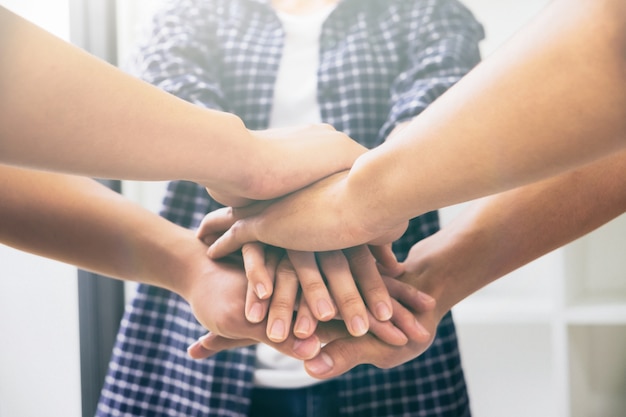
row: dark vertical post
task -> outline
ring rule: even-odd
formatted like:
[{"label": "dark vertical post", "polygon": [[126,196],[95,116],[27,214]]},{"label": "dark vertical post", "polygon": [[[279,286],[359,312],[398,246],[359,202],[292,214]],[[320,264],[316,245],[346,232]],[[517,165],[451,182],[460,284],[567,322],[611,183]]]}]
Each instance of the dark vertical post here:
[{"label": "dark vertical post", "polygon": [[[118,329],[124,310],[124,286],[122,282],[79,269],[78,277],[80,349],[81,383],[82,417],[90,417],[94,415]],[[113,64],[117,64],[116,0],[70,0],[70,30],[72,43]],[[121,192],[121,183],[117,181],[100,181],[117,192]]]}]

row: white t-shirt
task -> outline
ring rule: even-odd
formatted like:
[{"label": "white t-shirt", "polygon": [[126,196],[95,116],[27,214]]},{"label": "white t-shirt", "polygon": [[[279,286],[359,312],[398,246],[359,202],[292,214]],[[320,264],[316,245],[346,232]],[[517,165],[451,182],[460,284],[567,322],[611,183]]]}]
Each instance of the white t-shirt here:
[{"label": "white t-shirt", "polygon": [[[278,16],[282,22],[285,33],[284,47],[275,85],[273,106],[270,118],[270,128],[286,127],[321,122],[320,109],[317,100],[317,74],[319,63],[319,42],[322,25],[335,6],[335,4],[317,12],[306,15],[294,15],[278,12]],[[254,386],[274,388],[299,388],[316,384],[321,381],[308,375],[304,369],[302,362],[287,356],[264,344],[258,344],[256,352],[256,366],[254,374]]]}]

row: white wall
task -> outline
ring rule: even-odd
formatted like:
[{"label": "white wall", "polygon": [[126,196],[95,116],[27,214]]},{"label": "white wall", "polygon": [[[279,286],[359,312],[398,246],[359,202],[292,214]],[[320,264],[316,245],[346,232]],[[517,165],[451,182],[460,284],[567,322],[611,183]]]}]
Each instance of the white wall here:
[{"label": "white wall", "polygon": [[[0,245],[0,417],[54,416],[77,417],[81,414],[77,284],[76,282],[76,268],[27,254]],[[69,39],[69,8],[67,0],[0,0],[1,5],[25,17],[64,39]]]}]

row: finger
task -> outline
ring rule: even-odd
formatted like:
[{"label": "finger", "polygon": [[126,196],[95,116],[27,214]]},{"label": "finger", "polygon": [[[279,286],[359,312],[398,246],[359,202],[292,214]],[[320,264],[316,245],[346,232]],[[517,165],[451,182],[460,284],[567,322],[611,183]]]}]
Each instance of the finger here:
[{"label": "finger", "polygon": [[[242,326],[239,332],[241,339],[252,339],[272,347],[282,353],[300,360],[310,359],[319,353],[321,346],[320,341],[316,334],[305,339],[296,338],[292,332],[288,332],[287,337],[281,342],[274,342],[268,336],[266,330],[267,326],[267,322],[263,322],[257,325]],[[215,350],[215,344],[207,347]]]},{"label": "finger", "polygon": [[294,335],[299,338],[306,338],[311,336],[315,332],[318,322],[318,321],[309,307],[307,302],[302,296],[299,301],[299,305],[294,326]]},{"label": "finger", "polygon": [[247,219],[243,219],[235,221],[230,228],[225,232],[214,242],[210,245],[207,253],[210,258],[214,259],[218,259],[223,257],[240,249],[245,243],[258,241],[255,236],[251,227],[252,223]]},{"label": "finger", "polygon": [[[393,305],[394,313],[392,318],[390,321],[396,329],[397,329],[411,341],[419,343],[425,343],[431,338],[431,334],[419,321],[417,316],[411,311],[395,300],[393,300]],[[400,345],[394,343],[388,342],[389,344]],[[387,341],[387,338],[382,340]]]},{"label": "finger", "polygon": [[[266,290],[270,295],[273,291],[275,276],[278,263],[285,253],[283,249],[277,248],[270,246],[265,246],[264,261],[263,267],[265,271],[266,278],[269,283],[265,285],[263,289],[261,289],[250,282],[248,282],[246,298],[246,318],[252,323],[259,323],[265,319],[269,310],[270,298],[263,299],[259,298],[259,294]],[[246,244],[244,247],[251,244]]]},{"label": "finger", "polygon": [[229,339],[213,333],[208,333],[208,334],[199,338],[198,340],[188,347],[187,352],[194,359],[204,359],[213,355],[223,350],[246,346],[252,345],[258,343],[257,341],[250,339]]},{"label": "finger", "polygon": [[319,338],[321,342],[325,344],[338,339],[349,337],[353,337],[346,328],[345,323],[341,320],[332,320],[328,322],[322,322],[318,323],[315,331],[315,335]]},{"label": "finger", "polygon": [[394,355],[400,348],[387,345],[370,335],[357,338],[352,337],[342,338],[329,343],[323,347],[319,355],[312,359],[304,362],[305,370],[312,376],[319,379],[326,379],[338,376],[354,367],[363,363],[375,363],[379,361],[387,355]]},{"label": "finger", "polygon": [[418,290],[411,285],[394,278],[383,277],[383,279],[391,296],[392,297],[415,313],[421,313],[433,310],[436,306],[436,300],[428,294]]},{"label": "finger", "polygon": [[[415,317],[409,312],[408,318],[402,313],[409,311],[394,300],[394,317],[396,314],[395,309],[398,309],[398,314],[397,323],[394,322],[395,318],[387,321],[378,321],[370,315],[370,326],[369,333],[375,336],[382,341],[388,344],[396,346],[401,346],[406,345],[409,340],[409,336],[404,333],[406,328],[410,335],[421,341],[428,338],[429,334],[424,336],[415,329],[409,326],[415,326]],[[352,337],[346,328],[345,323],[339,320],[332,320],[331,322],[325,323],[319,323],[315,333],[324,344],[340,338]]]},{"label": "finger", "polygon": [[248,279],[250,288],[251,286],[259,299],[262,300],[268,299],[271,295],[273,290],[273,280],[266,266],[265,251],[265,245],[258,242],[251,242],[243,245],[242,249],[242,253],[246,275]]},{"label": "finger", "polygon": [[349,263],[351,272],[361,294],[374,317],[381,321],[389,320],[392,315],[392,311],[391,298],[376,265],[376,261],[366,244],[355,247],[344,250]]},{"label": "finger", "polygon": [[[409,310],[396,301],[392,299],[394,315],[391,320],[385,321],[379,321],[370,316],[370,326],[369,333],[375,336],[383,342],[390,345],[397,346],[402,346],[407,344],[407,342],[412,341],[419,343],[425,343],[430,339],[431,335]],[[316,329],[315,333],[323,343],[327,343],[337,339],[351,336],[347,330],[344,322],[337,320],[326,323],[320,323]]]},{"label": "finger", "polygon": [[290,330],[299,286],[298,279],[295,271],[288,257],[284,257],[279,263],[276,272],[274,288],[274,292],[270,304],[267,327],[267,335],[270,340],[274,342],[282,342],[287,338]]},{"label": "finger", "polygon": [[[258,323],[265,319],[268,311],[270,302],[269,298],[263,299],[259,298],[260,289],[249,281],[247,288],[246,301],[246,318],[252,323]],[[270,246],[259,245],[264,248],[263,259],[263,269],[265,272],[265,277],[269,283],[264,289],[271,294],[273,291],[274,280],[277,266],[280,260],[284,255],[284,250]],[[260,263],[260,256],[257,252],[254,256],[248,255],[248,262]],[[241,252],[248,252],[245,248],[252,244],[246,244]],[[254,269],[260,269],[255,264]],[[244,255],[244,264],[246,259]]]},{"label": "finger", "polygon": [[269,309],[269,299],[263,300],[258,297],[251,283],[248,283],[246,295],[245,308],[245,315],[247,320],[251,323],[259,323],[263,321],[266,317],[267,313]]},{"label": "finger", "polygon": [[[194,359],[204,359],[224,350],[253,345],[260,342],[256,339],[235,339],[223,337],[213,333],[210,333],[200,338],[188,347],[188,354]],[[274,348],[282,353],[297,359],[302,360],[310,359],[319,354],[321,345],[318,336],[313,336],[306,339],[298,339],[292,336],[284,342],[279,344],[271,342],[266,337],[261,341]],[[265,331],[261,330],[263,335]]]},{"label": "finger", "polygon": [[392,277],[399,277],[405,270],[404,265],[398,261],[393,251],[391,243],[383,246],[370,245],[369,247],[372,254],[376,260],[378,268],[381,274]]},{"label": "finger", "polygon": [[204,241],[209,245],[214,241],[206,242],[205,239],[212,236],[221,234],[232,226],[237,219],[234,218],[233,211],[230,207],[225,207],[213,211],[205,215],[198,228],[196,231],[196,237]]},{"label": "finger", "polygon": [[369,325],[366,307],[354,280],[347,260],[342,251],[332,251],[328,252],[320,252],[318,255],[321,268],[326,277],[331,294],[345,322],[348,329],[353,336],[361,336],[367,333]]},{"label": "finger", "polygon": [[380,321],[370,315],[370,324],[369,333],[375,336],[382,341],[388,344],[396,346],[402,346],[409,342],[409,336],[405,334],[403,330],[396,325],[392,316],[392,320]]},{"label": "finger", "polygon": [[336,315],[336,311],[333,305],[332,299],[321,274],[314,253],[310,252],[296,251],[288,250],[287,252],[289,259],[295,270],[304,297],[313,314],[318,320],[327,321],[331,319]]}]

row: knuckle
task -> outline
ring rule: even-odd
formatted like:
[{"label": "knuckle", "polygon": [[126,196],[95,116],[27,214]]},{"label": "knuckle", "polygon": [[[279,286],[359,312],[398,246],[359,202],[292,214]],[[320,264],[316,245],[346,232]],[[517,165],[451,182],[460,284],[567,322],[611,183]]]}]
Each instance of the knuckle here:
[{"label": "knuckle", "polygon": [[272,299],[270,310],[274,316],[277,312],[279,315],[283,315],[292,314],[294,309],[294,304],[293,300],[292,300],[287,297],[277,297]]},{"label": "knuckle", "polygon": [[264,271],[257,268],[253,266],[253,267],[248,268],[248,266],[245,271],[248,281],[252,283],[256,283],[263,282],[266,275]]},{"label": "knuckle", "polygon": [[342,310],[347,309],[353,310],[354,309],[364,308],[364,303],[361,297],[358,292],[348,292],[337,297],[337,301],[338,301],[340,305]]},{"label": "knuckle", "polygon": [[350,249],[345,252],[348,259],[351,264],[362,265],[375,265],[375,260],[369,249],[363,246],[359,247]]},{"label": "knuckle", "polygon": [[390,296],[385,286],[373,286],[363,290],[363,296],[367,299],[371,301],[376,300],[386,300],[390,298]]},{"label": "knuckle", "polygon": [[291,263],[283,261],[279,263],[276,271],[282,280],[297,280],[297,274],[295,269]]},{"label": "knuckle", "polygon": [[342,251],[329,251],[328,252],[324,252],[320,254],[320,261],[325,267],[330,268],[337,268],[342,267],[346,265],[346,259]]},{"label": "knuckle", "polygon": [[300,283],[301,286],[303,291],[310,293],[325,293],[327,292],[327,288],[325,284],[322,280],[311,280],[309,281],[305,281]]}]

